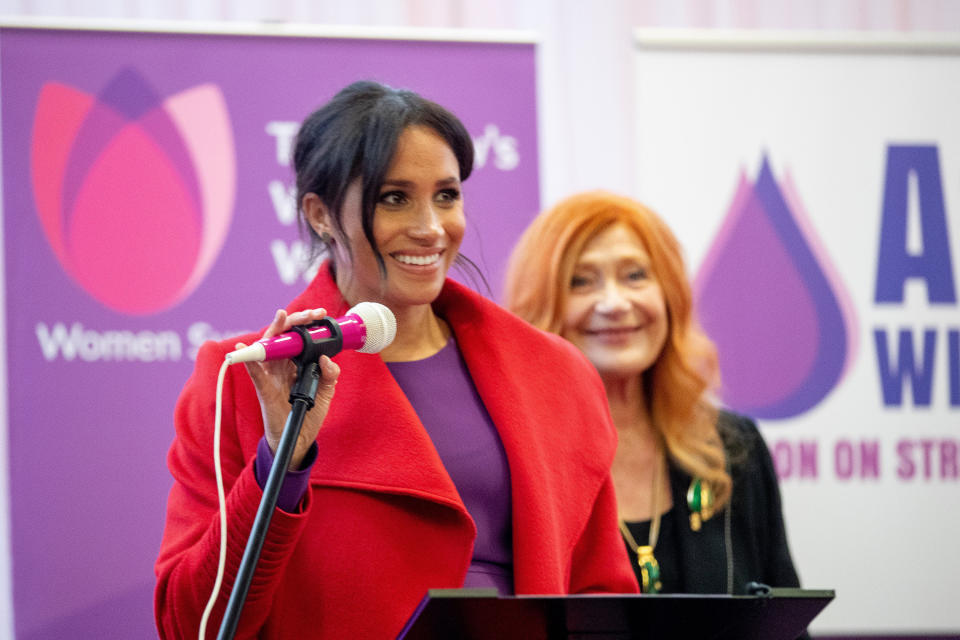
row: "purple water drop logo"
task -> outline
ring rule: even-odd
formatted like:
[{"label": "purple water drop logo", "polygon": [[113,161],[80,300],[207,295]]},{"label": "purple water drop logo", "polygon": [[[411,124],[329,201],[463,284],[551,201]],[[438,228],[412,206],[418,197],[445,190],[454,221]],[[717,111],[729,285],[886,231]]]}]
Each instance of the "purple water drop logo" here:
[{"label": "purple water drop logo", "polygon": [[728,213],[693,283],[702,326],[717,345],[720,359],[722,399],[727,406],[761,419],[782,419],[796,416],[816,406],[841,380],[856,353],[855,317],[846,294],[809,222],[788,172],[779,185],[765,156],[754,184],[743,174]]},{"label": "purple water drop logo", "polygon": [[201,283],[219,253],[232,219],[236,182],[234,142],[225,100],[215,85],[200,85],[162,99],[136,71],[127,69],[119,72],[97,97],[53,81],[44,85],[38,98],[31,143],[32,186],[38,214],[46,237],[66,273],[92,297],[115,311],[133,315],[145,315],[168,309],[183,300]]}]

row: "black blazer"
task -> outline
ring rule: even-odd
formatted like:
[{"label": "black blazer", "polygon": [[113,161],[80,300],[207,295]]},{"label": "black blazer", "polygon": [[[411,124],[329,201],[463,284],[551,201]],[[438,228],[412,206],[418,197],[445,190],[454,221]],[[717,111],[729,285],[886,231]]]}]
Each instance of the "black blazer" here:
[{"label": "black blazer", "polygon": [[730,503],[703,524],[699,531],[693,531],[689,523],[690,511],[685,497],[692,478],[671,464],[670,469],[671,492],[677,517],[679,552],[685,593],[720,593],[745,594],[747,582],[755,581],[774,587],[799,587],[799,580],[790,555],[783,520],[778,482],[770,453],[754,422],[746,417],[722,411],[718,420],[718,429],[723,439],[733,483],[733,491]]}]

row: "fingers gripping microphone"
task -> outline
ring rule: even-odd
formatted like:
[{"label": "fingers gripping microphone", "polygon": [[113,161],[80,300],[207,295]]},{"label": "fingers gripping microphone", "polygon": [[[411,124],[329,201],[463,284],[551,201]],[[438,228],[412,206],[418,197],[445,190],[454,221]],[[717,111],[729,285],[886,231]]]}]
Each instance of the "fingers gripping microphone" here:
[{"label": "fingers gripping microphone", "polygon": [[325,318],[320,324],[307,327],[298,327],[273,337],[262,339],[250,345],[227,354],[225,358],[229,364],[293,358],[299,356],[305,349],[303,332],[316,343],[342,339],[342,345],[328,356],[343,350],[353,350],[363,353],[376,353],[390,345],[396,335],[396,320],[390,309],[380,303],[362,302],[353,307],[342,317],[335,320]]}]

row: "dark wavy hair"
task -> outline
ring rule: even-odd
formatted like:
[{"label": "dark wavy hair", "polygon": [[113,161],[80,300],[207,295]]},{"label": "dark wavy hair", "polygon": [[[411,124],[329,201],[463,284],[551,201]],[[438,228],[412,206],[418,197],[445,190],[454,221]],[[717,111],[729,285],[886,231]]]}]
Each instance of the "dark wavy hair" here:
[{"label": "dark wavy hair", "polygon": [[[330,211],[334,227],[343,234],[342,207],[348,187],[358,176],[362,182],[361,220],[363,232],[376,257],[382,277],[386,278],[386,267],[373,234],[373,220],[380,190],[396,150],[399,137],[409,126],[426,126],[436,132],[449,146],[457,160],[461,182],[468,178],[473,169],[474,151],[472,139],[460,120],[445,108],[409,90],[393,88],[374,81],[357,81],[342,89],[329,101],[306,118],[298,131],[293,154],[293,164],[296,176],[296,195],[301,221],[311,238],[311,259],[328,254],[334,271],[337,267],[326,243],[305,219],[302,207],[304,196],[314,192]],[[484,279],[476,266],[462,255],[457,255],[456,263],[461,265],[465,263]]]}]

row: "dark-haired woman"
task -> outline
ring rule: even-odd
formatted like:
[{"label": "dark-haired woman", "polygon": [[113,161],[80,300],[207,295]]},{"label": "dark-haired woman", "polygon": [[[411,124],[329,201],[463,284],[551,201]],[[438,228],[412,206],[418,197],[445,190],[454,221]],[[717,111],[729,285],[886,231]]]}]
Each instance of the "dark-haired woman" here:
[{"label": "dark-haired woman", "polygon": [[[463,125],[448,111],[414,93],[363,81],[347,87],[302,123],[294,154],[299,206],[305,223],[327,258],[311,285],[270,323],[262,336],[269,337],[327,314],[338,316],[359,301],[387,304],[397,319],[396,340],[378,355],[344,351],[331,360],[323,356],[316,405],[307,415],[236,633],[237,638],[395,638],[428,589],[491,585],[504,594],[630,592],[636,589],[616,527],[614,494],[609,473],[616,441],[599,377],[580,353],[564,341],[534,329],[446,276],[456,259],[465,228],[462,183],[472,171],[472,142]],[[167,460],[174,478],[163,542],[157,563],[156,616],[162,638],[195,637],[215,579],[220,535],[215,478],[211,459],[216,376],[226,353],[260,335],[204,345],[175,411],[176,436]],[[292,363],[277,361],[230,368],[225,382],[221,441],[229,531],[225,586],[210,618],[209,636],[217,629],[287,414]]]}]

